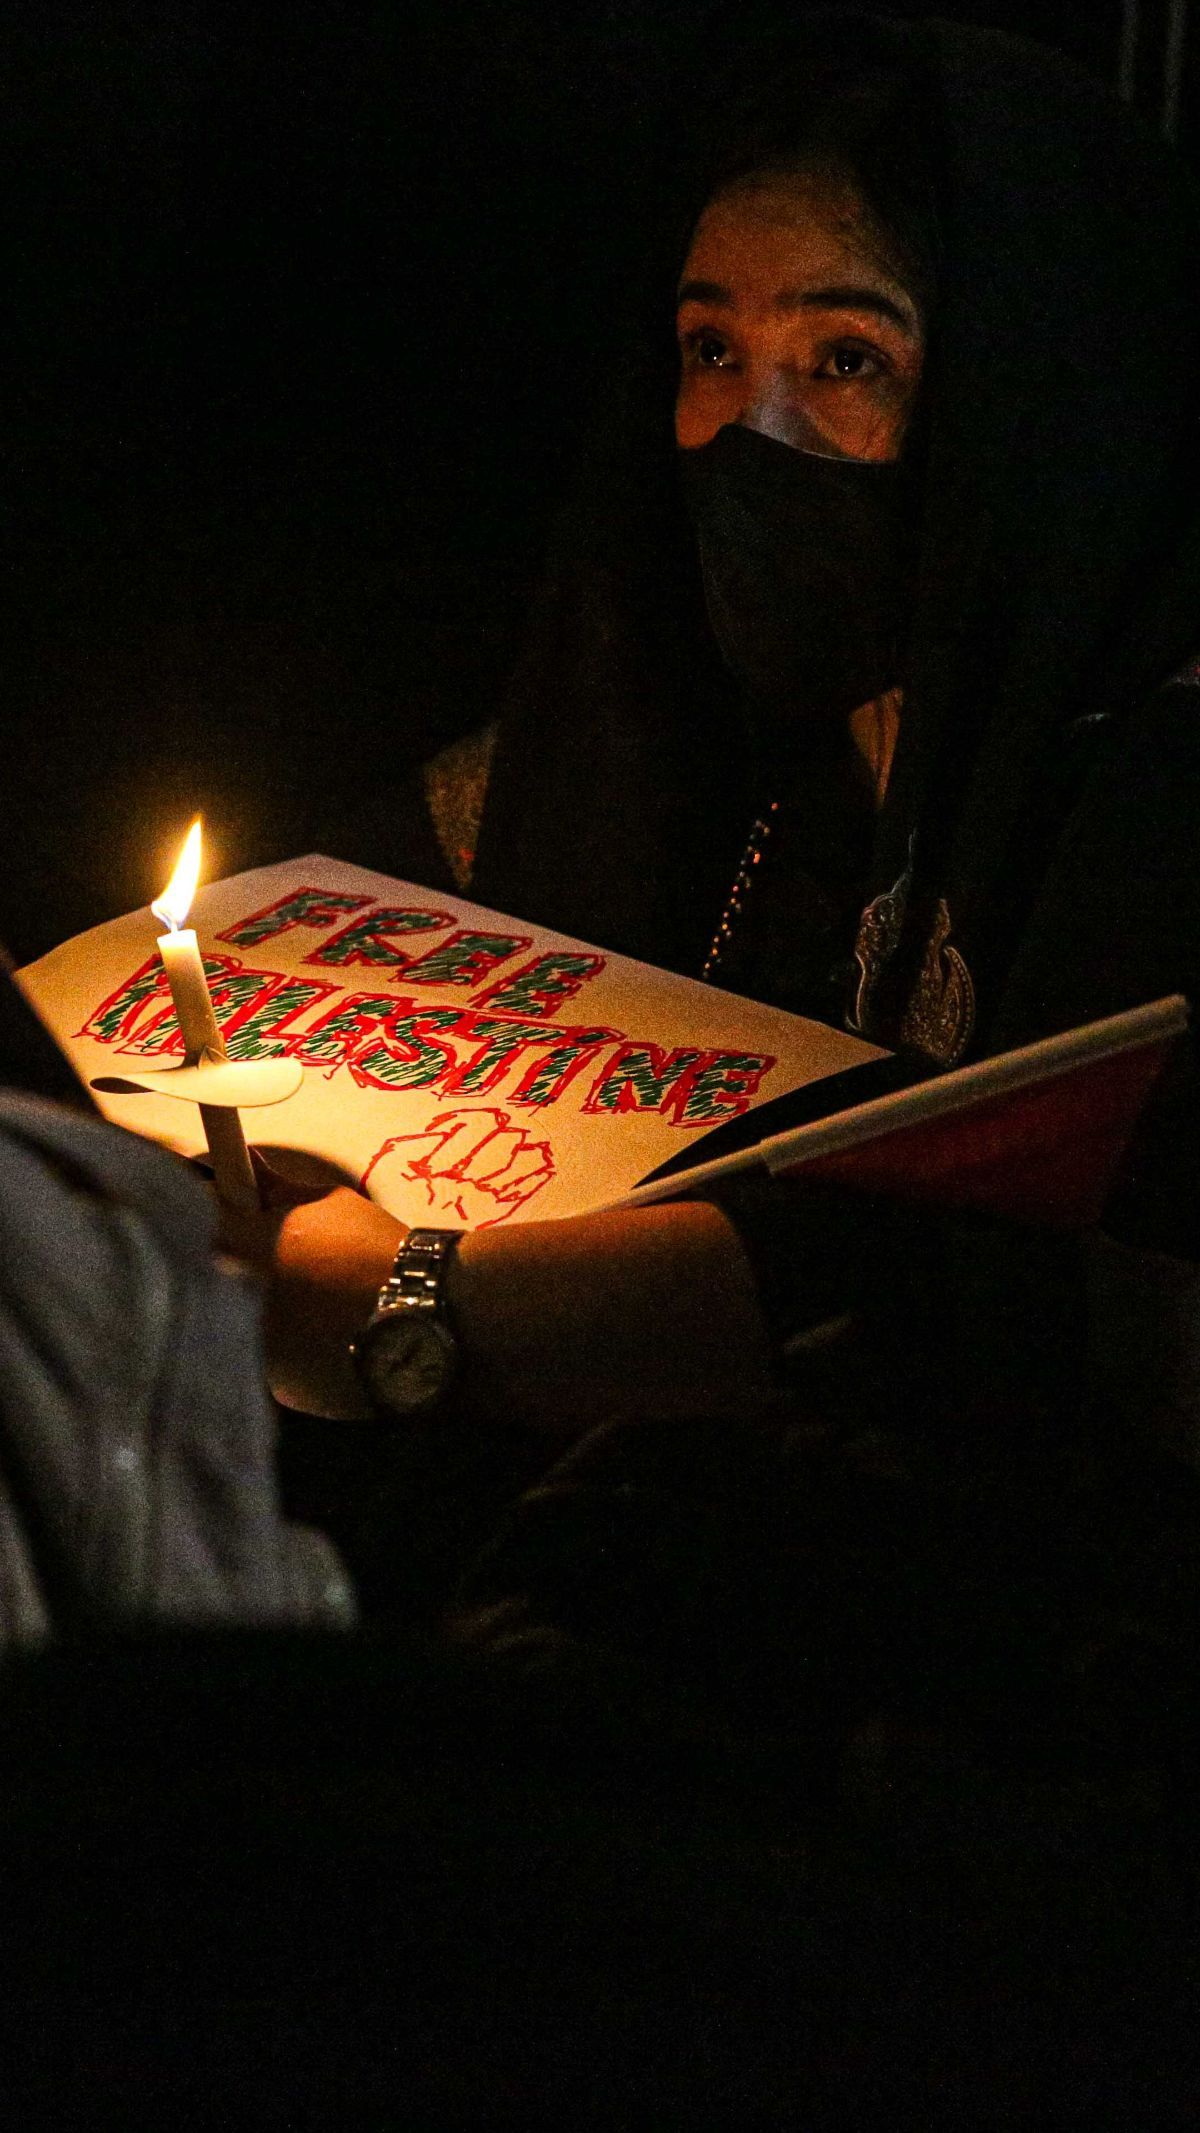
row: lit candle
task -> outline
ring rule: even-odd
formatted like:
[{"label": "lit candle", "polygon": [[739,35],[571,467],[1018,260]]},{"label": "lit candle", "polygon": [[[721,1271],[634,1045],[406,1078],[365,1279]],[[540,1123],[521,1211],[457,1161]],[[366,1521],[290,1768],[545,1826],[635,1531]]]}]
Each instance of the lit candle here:
[{"label": "lit candle", "polygon": [[[201,852],[201,824],[198,818],[190,831],[166,891],[150,908],[170,929],[156,941],[164,965],[189,1065],[197,1065],[206,1057],[224,1061],[227,1051],[215,1016],[195,930],[184,926],[199,879]],[[258,1188],[237,1109],[199,1104],[218,1194],[235,1205],[258,1206]]]}]

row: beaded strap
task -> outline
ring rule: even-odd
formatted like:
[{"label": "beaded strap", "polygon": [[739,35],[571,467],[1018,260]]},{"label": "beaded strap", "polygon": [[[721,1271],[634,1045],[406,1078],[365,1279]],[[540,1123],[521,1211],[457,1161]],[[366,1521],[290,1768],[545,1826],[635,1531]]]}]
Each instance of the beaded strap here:
[{"label": "beaded strap", "polygon": [[771,834],[780,803],[776,800],[754,821],[737,869],[722,915],[708,952],[701,974],[704,981],[711,981],[718,968],[735,926],[742,914],[743,898],[753,878],[753,869],[761,863],[764,847]]}]

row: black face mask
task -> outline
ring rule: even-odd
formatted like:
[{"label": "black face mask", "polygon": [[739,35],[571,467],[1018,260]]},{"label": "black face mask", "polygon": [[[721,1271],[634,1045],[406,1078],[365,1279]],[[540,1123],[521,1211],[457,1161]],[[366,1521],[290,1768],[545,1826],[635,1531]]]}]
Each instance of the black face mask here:
[{"label": "black face mask", "polygon": [[707,445],[679,453],[687,503],[695,527],[709,618],[726,665],[747,692],[756,720],[774,739],[843,717],[897,681],[898,649],[908,603],[904,532],[905,483],[898,462],[872,463],[809,453],[739,425],[726,425]]}]

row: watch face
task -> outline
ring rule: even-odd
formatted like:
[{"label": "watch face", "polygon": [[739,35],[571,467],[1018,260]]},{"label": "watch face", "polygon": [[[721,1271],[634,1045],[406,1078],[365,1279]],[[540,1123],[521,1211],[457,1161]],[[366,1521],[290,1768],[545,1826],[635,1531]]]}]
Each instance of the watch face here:
[{"label": "watch face", "polygon": [[456,1360],[455,1342],[445,1326],[422,1311],[402,1308],[386,1312],[370,1322],[359,1342],[357,1351],[361,1372],[374,1401],[396,1413],[413,1414],[435,1405],[453,1376]]}]

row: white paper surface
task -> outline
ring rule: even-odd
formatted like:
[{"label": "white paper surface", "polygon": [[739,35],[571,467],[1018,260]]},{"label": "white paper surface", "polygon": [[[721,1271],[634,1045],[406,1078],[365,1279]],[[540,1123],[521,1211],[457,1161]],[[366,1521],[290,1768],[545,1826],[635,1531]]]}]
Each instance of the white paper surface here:
[{"label": "white paper surface", "polygon": [[[201,887],[192,910],[221,1027],[232,1058],[296,1057],[305,1069],[300,1092],[273,1108],[246,1112],[246,1133],[257,1145],[304,1150],[329,1159],[403,1220],[473,1227],[564,1216],[612,1202],[656,1166],[738,1112],[880,1054],[843,1034],[438,893],[315,855]],[[86,1080],[169,1066],[182,1049],[155,943],[158,926],[147,908],[81,935],[19,973],[20,985]],[[190,1155],[204,1150],[199,1118],[189,1105],[151,1094],[97,1094],[108,1117]]]}]

